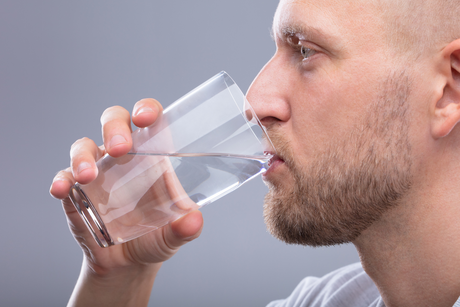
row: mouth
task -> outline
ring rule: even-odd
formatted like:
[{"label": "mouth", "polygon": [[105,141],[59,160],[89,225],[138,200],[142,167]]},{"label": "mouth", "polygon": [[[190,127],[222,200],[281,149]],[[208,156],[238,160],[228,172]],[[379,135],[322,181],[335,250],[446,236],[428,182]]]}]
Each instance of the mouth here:
[{"label": "mouth", "polygon": [[265,155],[271,155],[271,157],[269,161],[268,162],[268,167],[267,171],[263,174],[263,177],[266,177],[273,173],[278,166],[284,163],[284,160],[278,155],[272,152],[265,152]]},{"label": "mouth", "polygon": [[269,161],[268,164],[269,168],[270,167],[275,163],[279,161],[280,162],[284,162],[284,160],[278,156],[277,155],[273,155],[272,153],[272,156]]}]

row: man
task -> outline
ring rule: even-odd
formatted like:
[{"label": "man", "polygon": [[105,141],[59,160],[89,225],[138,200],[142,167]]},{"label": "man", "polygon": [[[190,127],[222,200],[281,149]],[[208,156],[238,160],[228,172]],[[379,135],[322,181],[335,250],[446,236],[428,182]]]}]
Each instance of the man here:
[{"label": "man", "polygon": [[[275,16],[273,30],[277,51],[258,76],[249,90],[248,98],[269,134],[277,150],[277,156],[263,178],[271,190],[266,198],[264,212],[268,228],[274,236],[288,243],[316,246],[353,242],[360,255],[362,266],[349,266],[322,278],[304,280],[286,301],[274,302],[269,306],[452,306],[460,295],[460,233],[458,225],[460,214],[460,128],[456,125],[460,117],[460,6],[456,0],[369,0],[343,1],[281,0]],[[180,246],[198,236],[203,222],[200,212],[193,212],[160,230],[124,244],[105,249],[99,248],[86,230],[83,223],[66,196],[73,182],[88,183],[97,176],[95,162],[106,152],[115,157],[126,154],[131,146],[129,112],[119,107],[106,109],[102,117],[104,147],[99,148],[89,139],[78,140],[71,148],[72,166],[57,175],[51,187],[52,196],[62,199],[71,230],[85,252],[83,268],[69,305],[74,306],[108,305],[119,306],[142,306],[147,304],[153,282],[162,262],[170,258]],[[135,105],[132,119],[135,125],[143,127],[153,123],[162,109],[158,102],[145,98]]]}]

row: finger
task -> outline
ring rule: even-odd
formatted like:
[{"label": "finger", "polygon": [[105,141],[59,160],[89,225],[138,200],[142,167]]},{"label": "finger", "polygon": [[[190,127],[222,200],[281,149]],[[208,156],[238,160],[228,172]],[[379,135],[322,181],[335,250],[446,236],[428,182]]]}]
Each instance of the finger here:
[{"label": "finger", "polygon": [[66,214],[68,225],[76,240],[82,244],[81,242],[84,241],[84,246],[94,245],[95,243],[91,237],[83,220],[70,199],[69,194],[70,189],[76,182],[72,174],[71,168],[70,167],[64,170],[63,170],[56,174],[51,185],[50,190],[50,194],[55,198],[60,199],[63,207],[63,209]]},{"label": "finger", "polygon": [[53,197],[57,199],[61,199],[61,200],[67,197],[71,186],[73,186],[75,183],[70,167],[65,170],[58,172],[54,178],[50,188],[50,193]]},{"label": "finger", "polygon": [[170,227],[166,227],[164,234],[165,244],[166,242],[167,246],[173,250],[178,248],[186,243],[191,241],[197,238],[201,233],[203,225],[203,220],[201,212],[197,210],[195,210],[175,221],[170,224]]},{"label": "finger", "polygon": [[163,108],[161,104],[157,100],[149,98],[146,98],[141,100],[136,103],[133,109],[133,115],[132,120],[134,124],[138,127],[146,127],[152,125],[158,118],[163,113]]},{"label": "finger", "polygon": [[71,169],[73,177],[78,183],[86,184],[94,180],[97,176],[97,171],[96,161],[101,157],[103,153],[99,147],[92,140],[88,138],[83,138],[78,140],[72,145],[70,153],[71,159]]},{"label": "finger", "polygon": [[105,110],[101,117],[102,130],[104,145],[107,152],[114,157],[119,157],[129,152],[132,146],[130,114],[127,110],[119,106],[114,106]]}]

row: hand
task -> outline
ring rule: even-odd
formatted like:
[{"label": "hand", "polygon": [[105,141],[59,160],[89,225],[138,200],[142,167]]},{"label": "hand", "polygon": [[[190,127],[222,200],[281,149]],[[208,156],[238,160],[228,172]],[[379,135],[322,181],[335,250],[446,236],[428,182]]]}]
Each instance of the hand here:
[{"label": "hand", "polygon": [[[128,111],[121,107],[111,107],[104,111],[101,120],[104,145],[98,147],[92,140],[85,138],[76,141],[71,148],[71,167],[58,173],[53,180],[50,190],[52,196],[61,200],[72,233],[84,252],[84,264],[78,285],[74,294],[74,301],[82,302],[86,294],[83,290],[96,279],[103,280],[110,280],[110,283],[117,282],[112,277],[116,276],[119,280],[123,279],[125,293],[128,280],[144,280],[143,285],[152,285],[155,276],[163,261],[167,260],[175,254],[180,246],[198,237],[201,232],[203,221],[200,211],[193,211],[180,219],[159,229],[134,240],[107,248],[99,247],[71,202],[68,195],[71,186],[76,182],[86,184],[94,180],[97,176],[96,161],[107,153],[114,157],[119,157],[128,153],[132,145],[131,134],[130,115]],[[134,105],[132,120],[137,127],[146,127],[154,123],[162,111],[162,107],[155,99],[142,99]],[[113,291],[117,291],[117,285],[112,285]],[[108,295],[113,298],[114,294],[124,294],[119,292]],[[131,290],[131,295],[140,295]],[[151,282],[145,283],[145,279],[150,279]],[[98,299],[104,296],[101,292]],[[117,302],[121,306],[119,298]],[[91,302],[95,302],[93,297]]]}]

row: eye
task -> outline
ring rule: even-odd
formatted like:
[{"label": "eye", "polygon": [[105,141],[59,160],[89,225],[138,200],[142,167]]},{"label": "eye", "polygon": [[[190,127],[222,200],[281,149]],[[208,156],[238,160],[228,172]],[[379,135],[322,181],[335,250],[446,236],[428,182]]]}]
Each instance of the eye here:
[{"label": "eye", "polygon": [[314,49],[313,49],[306,47],[302,41],[301,41],[297,35],[289,35],[288,37],[287,35],[287,40],[288,44],[294,48],[296,55],[299,50],[303,58],[303,60],[305,60],[316,54],[318,52]]},{"label": "eye", "polygon": [[304,46],[303,47],[302,45],[300,50],[302,55],[304,59],[306,59],[314,55],[315,53],[316,55],[316,51],[312,49],[308,48]]}]

